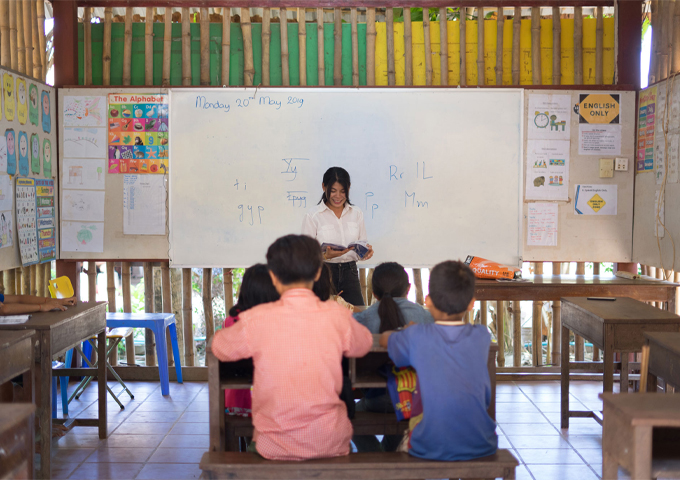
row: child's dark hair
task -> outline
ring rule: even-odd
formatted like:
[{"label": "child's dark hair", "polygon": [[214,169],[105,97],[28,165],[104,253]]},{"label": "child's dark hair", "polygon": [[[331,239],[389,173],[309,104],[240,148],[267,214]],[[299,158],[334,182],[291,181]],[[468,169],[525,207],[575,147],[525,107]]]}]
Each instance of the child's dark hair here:
[{"label": "child's dark hair", "polygon": [[324,188],[324,192],[319,202],[318,203],[328,203],[330,198],[330,192],[333,185],[337,182],[344,188],[346,196],[346,202],[348,205],[352,205],[349,198],[349,194],[351,183],[349,173],[344,168],[338,167],[330,167],[324,174],[322,181]]},{"label": "child's dark hair", "polygon": [[312,290],[321,301],[327,301],[332,295],[336,295],[336,290],[332,281],[330,267],[324,262],[322,269],[320,277],[314,284]]},{"label": "child's dark hair", "polygon": [[475,286],[475,276],[471,269],[466,265],[459,261],[446,261],[436,265],[430,272],[429,285],[429,296],[435,307],[445,313],[452,315],[465,312],[474,296]]},{"label": "child's dark hair", "polygon": [[263,264],[256,264],[246,269],[243,276],[237,303],[229,311],[229,316],[236,317],[241,313],[260,304],[267,303],[278,300],[280,297],[271,280],[267,266]]},{"label": "child's dark hair", "polygon": [[305,235],[288,235],[279,238],[269,247],[266,255],[268,269],[285,285],[300,282],[313,282],[323,263],[321,248],[317,240]]},{"label": "child's dark hair", "polygon": [[379,334],[385,331],[397,329],[405,325],[405,320],[394,298],[405,296],[410,286],[407,273],[402,265],[394,262],[387,262],[379,265],[375,268],[372,279],[372,285],[373,293],[380,302],[378,309],[378,313],[380,320]]}]

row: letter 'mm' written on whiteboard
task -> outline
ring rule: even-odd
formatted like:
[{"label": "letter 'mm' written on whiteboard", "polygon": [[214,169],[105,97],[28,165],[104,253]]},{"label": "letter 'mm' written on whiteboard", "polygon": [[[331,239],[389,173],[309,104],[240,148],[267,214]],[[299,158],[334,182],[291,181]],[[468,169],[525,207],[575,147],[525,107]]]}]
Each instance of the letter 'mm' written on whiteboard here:
[{"label": "letter 'mm' written on whiteboard", "polygon": [[[264,107],[270,107],[276,110],[280,110],[284,106],[289,106],[299,109],[303,107],[304,103],[304,99],[300,97],[282,95],[278,97],[271,95],[262,96],[258,98],[254,95],[235,99],[233,104],[237,108],[254,108],[259,106]],[[217,100],[212,100],[203,95],[197,95],[195,101],[195,108],[201,110],[209,110],[220,111],[223,113],[229,113],[231,109],[231,104]]]}]

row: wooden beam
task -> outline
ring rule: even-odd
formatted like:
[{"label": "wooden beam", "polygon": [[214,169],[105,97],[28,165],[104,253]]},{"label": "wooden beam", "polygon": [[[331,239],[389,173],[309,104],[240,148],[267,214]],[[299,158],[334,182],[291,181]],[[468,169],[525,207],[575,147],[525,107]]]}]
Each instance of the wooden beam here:
[{"label": "wooden beam", "polygon": [[[42,80],[45,81],[48,66],[46,44],[45,25],[45,8],[44,1],[38,0],[36,2],[38,22],[39,41],[42,69]],[[7,35],[2,38],[8,39]],[[11,37],[9,43],[11,44]]]},{"label": "wooden beam", "polygon": [[503,8],[498,7],[497,12],[497,35],[496,58],[496,65],[495,69],[496,79],[496,85],[503,85],[503,34],[504,28],[505,18],[503,14]]},{"label": "wooden beam", "polygon": [[243,50],[244,60],[244,82],[246,86],[252,86],[255,72],[254,67],[254,62],[252,40],[252,33],[250,16],[250,12],[249,8],[241,8],[241,24],[244,46]]},{"label": "wooden beam", "polygon": [[[307,66],[306,51],[307,47],[306,40],[306,11],[304,7],[297,10],[298,22],[298,39],[299,61],[299,86],[307,86]],[[358,49],[357,51],[357,80],[358,78]],[[357,85],[358,87],[358,80]]]},{"label": "wooden beam", "polygon": [[[477,60],[477,72],[478,74],[477,85],[485,85],[485,58],[484,35],[484,10],[481,6],[477,8],[478,16],[478,34],[477,45],[478,49]],[[502,49],[501,54],[502,56]]]},{"label": "wooden beam", "polygon": [[188,7],[182,6],[181,22],[182,24],[182,85],[187,86],[192,85],[191,62],[191,43],[190,20],[190,11]]},{"label": "wooden beam", "polygon": [[26,61],[26,75],[30,77],[34,75],[33,66],[33,29],[32,8],[33,0],[22,0],[23,2],[24,35],[24,42]]},{"label": "wooden beam", "polygon": [[23,15],[23,0],[15,0],[16,8],[17,41],[18,61],[18,72],[25,74],[26,72],[26,61],[24,28]]},{"label": "wooden beam", "polygon": [[533,85],[542,85],[541,57],[540,26],[540,7],[533,7],[531,10],[531,30],[532,46],[531,50],[532,58],[532,81]]},{"label": "wooden beam", "polygon": [[171,59],[172,33],[172,10],[169,6],[165,8],[164,23],[163,52],[161,83],[162,86],[170,86]]},{"label": "wooden beam", "polygon": [[[358,1],[350,0],[240,0],[195,0],[191,2],[193,8],[210,7],[208,8],[221,7],[270,8],[300,8],[304,7],[313,8],[349,8],[356,7],[379,8],[400,8],[404,7],[423,8],[458,7],[471,2],[467,0],[412,0],[406,3],[399,0],[362,0]],[[88,6],[93,7],[109,6],[114,7],[137,7],[141,6],[166,7],[183,7],[187,4],[185,0],[77,0],[77,6],[82,7]],[[614,6],[614,0],[524,0],[521,5],[527,7],[544,7],[561,6],[565,7],[582,6]],[[515,7],[517,4],[516,0],[490,0],[485,2],[485,7]],[[631,3],[638,3],[637,0],[631,0]],[[638,15],[638,28],[639,24],[640,9]],[[66,0],[60,0],[52,3],[58,3]]]},{"label": "wooden beam", "polygon": [[210,85],[210,22],[208,8],[202,7],[200,11],[200,82],[201,86],[205,86]]},{"label": "wooden beam", "polygon": [[104,86],[110,85],[111,57],[111,46],[112,40],[111,36],[112,24],[112,8],[106,7],[104,14],[104,26],[103,41],[102,64],[102,82]]},{"label": "wooden beam", "polygon": [[262,82],[263,86],[270,86],[270,52],[271,30],[271,9],[265,8],[263,11],[262,32],[261,36],[262,50]]},{"label": "wooden beam", "polygon": [[404,7],[403,11],[404,33],[404,37],[405,73],[405,86],[413,86],[413,71],[412,64],[413,60],[412,53],[412,25],[410,8]]},{"label": "wooden beam", "polygon": [[[8,41],[3,39],[2,44],[8,43],[10,50],[10,62],[9,66],[14,70],[18,70],[18,66],[17,23],[16,2],[8,0],[9,4],[8,10],[9,20],[9,37],[1,37],[4,38],[8,38]],[[57,12],[55,10],[55,17]]]},{"label": "wooden beam", "polygon": [[560,7],[553,7],[552,11],[553,33],[553,64],[552,81],[553,85],[561,85],[561,22]]},{"label": "wooden beam", "polygon": [[132,7],[126,8],[124,28],[124,40],[123,63],[123,85],[131,85],[131,68],[132,30]]},{"label": "wooden beam", "polygon": [[280,26],[281,59],[282,71],[282,86],[290,86],[289,57],[288,32],[287,9],[282,8],[279,10]]},{"label": "wooden beam", "polygon": [[31,8],[32,35],[33,57],[33,77],[42,81],[44,77],[43,74],[43,61],[45,57],[41,53],[41,48],[40,35],[44,36],[44,21],[42,25],[38,17],[37,7],[37,3],[45,0],[30,0]]},{"label": "wooden beam", "polygon": [[520,44],[521,22],[521,7],[516,6],[514,10],[513,23],[513,35],[511,71],[512,75],[512,85],[519,85],[520,69]]},{"label": "wooden beam", "polygon": [[146,8],[145,27],[145,85],[149,86],[153,86],[153,66],[154,62],[153,53],[153,40],[154,36],[153,29],[153,9],[149,7]]},{"label": "wooden beam", "polygon": [[447,11],[447,7],[439,7],[439,14],[440,38],[440,85],[444,86],[448,85],[449,64],[448,41],[448,34]]},{"label": "wooden beam", "polygon": [[618,50],[616,58],[616,74],[615,83],[631,85],[637,91],[640,87],[640,65],[641,35],[632,34],[632,32],[639,32],[642,4],[642,0],[627,0],[626,2],[617,2],[617,9],[616,18],[618,35],[616,40],[618,43]]},{"label": "wooden beam", "polygon": [[[350,16],[351,24],[352,57],[352,85],[358,87],[359,85],[359,63],[358,40],[358,13],[356,8],[352,8]],[[389,58],[388,60],[388,77],[389,75]],[[389,32],[388,34],[388,45],[389,43]],[[392,34],[392,42],[394,40]],[[302,72],[302,66],[301,68],[301,74]]]},{"label": "wooden beam", "polygon": [[334,8],[334,70],[333,77],[334,85],[337,86],[342,85],[342,12],[341,8]]},{"label": "wooden beam", "polygon": [[[466,7],[461,5],[460,10],[459,42],[460,62],[460,78],[459,83],[462,87],[467,85],[467,77],[466,44],[467,46],[466,37],[466,26],[467,20]],[[426,21],[424,16],[423,25],[424,29],[427,22],[429,29],[429,19]],[[425,40],[426,46],[426,56],[429,46],[427,40]],[[426,37],[429,38],[429,30]],[[426,71],[427,73],[427,66]]]},{"label": "wooden beam", "polygon": [[[368,8],[366,14],[366,21],[367,25],[366,30],[366,38],[367,58],[366,62],[367,76],[367,85],[371,86],[375,85],[375,55],[376,33],[376,25],[375,21],[376,13],[375,8]],[[317,10],[322,11],[322,8]]]},{"label": "wooden beam", "polygon": [[574,10],[574,82],[577,86],[583,83],[583,22],[582,7],[575,7]]}]

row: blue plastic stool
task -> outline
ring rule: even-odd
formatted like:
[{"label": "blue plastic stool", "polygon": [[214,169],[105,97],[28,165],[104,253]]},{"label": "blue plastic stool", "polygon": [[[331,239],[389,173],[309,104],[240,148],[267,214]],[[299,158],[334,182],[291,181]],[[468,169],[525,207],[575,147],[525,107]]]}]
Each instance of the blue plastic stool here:
[{"label": "blue plastic stool", "polygon": [[168,354],[166,345],[166,326],[169,330],[177,378],[177,383],[183,383],[175,320],[174,314],[168,313],[106,313],[107,327],[112,328],[128,327],[137,328],[146,328],[152,330],[155,337],[161,389],[163,396],[169,395],[169,383]]}]

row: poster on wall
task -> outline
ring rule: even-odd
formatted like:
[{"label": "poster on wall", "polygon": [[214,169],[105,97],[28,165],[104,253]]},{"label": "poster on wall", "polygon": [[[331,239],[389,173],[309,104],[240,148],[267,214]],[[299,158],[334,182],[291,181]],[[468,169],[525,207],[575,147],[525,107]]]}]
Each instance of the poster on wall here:
[{"label": "poster on wall", "polygon": [[108,108],[108,173],[114,174],[139,173],[166,174],[168,170],[168,147],[169,143],[168,124],[168,100],[167,95],[159,94],[110,94]]},{"label": "poster on wall", "polygon": [[655,118],[657,95],[657,86],[640,91],[638,105],[638,128],[637,151],[636,172],[654,171],[654,156]]},{"label": "poster on wall", "polygon": [[35,179],[36,189],[37,221],[39,259],[40,263],[50,262],[56,259],[56,231],[54,185],[54,181],[50,179]]},{"label": "poster on wall", "polygon": [[617,215],[617,185],[611,185],[606,184],[602,185],[576,185],[575,190],[574,213],[577,215]]},{"label": "poster on wall", "polygon": [[527,154],[525,198],[529,200],[568,200],[569,186],[569,169],[570,141],[560,140],[556,141],[538,140],[527,140]]},{"label": "poster on wall", "polygon": [[54,181],[50,179],[17,178],[15,190],[17,225],[22,266],[48,262],[56,259],[56,230],[54,192]]},{"label": "poster on wall", "polygon": [[558,218],[558,204],[554,203],[531,203],[528,205],[527,224],[527,246],[557,246]]},{"label": "poster on wall", "polygon": [[578,107],[579,117],[579,123],[596,124],[621,124],[620,113],[620,94],[608,93],[591,93],[589,94],[579,94],[579,103]]},{"label": "poster on wall", "polygon": [[527,125],[527,139],[533,139],[556,140],[570,140],[571,101],[571,95],[541,94],[530,94],[528,102]]}]

